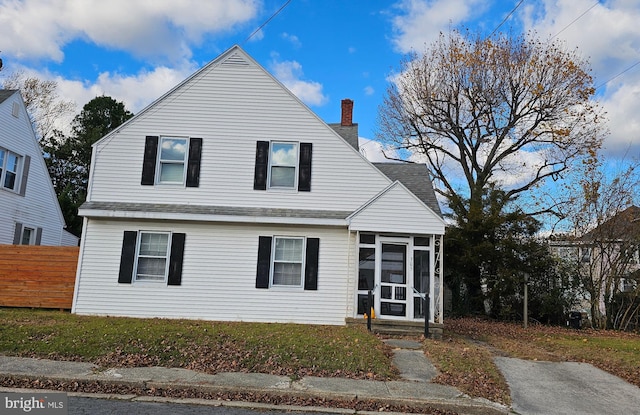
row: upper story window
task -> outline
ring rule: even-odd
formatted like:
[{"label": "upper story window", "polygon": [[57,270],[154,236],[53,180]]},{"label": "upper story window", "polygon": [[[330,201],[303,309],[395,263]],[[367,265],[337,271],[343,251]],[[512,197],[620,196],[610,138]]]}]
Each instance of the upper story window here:
[{"label": "upper story window", "polygon": [[271,142],[270,158],[270,165],[269,188],[284,188],[295,189],[297,180],[298,156],[298,147],[297,143]]},{"label": "upper story window", "polygon": [[10,151],[4,149],[0,149],[0,186],[6,189],[17,191],[18,179],[18,171],[21,157]]},{"label": "upper story window", "polygon": [[171,184],[186,185],[186,187],[199,187],[200,170],[202,143],[202,138],[168,137],[148,136],[146,137],[142,171],[141,185]]},{"label": "upper story window", "polygon": [[187,138],[161,137],[158,168],[158,179],[159,183],[169,183],[184,184],[185,174],[187,148]]},{"label": "upper story window", "polygon": [[277,141],[257,141],[254,180],[254,190],[281,189],[288,189],[309,192],[311,188],[311,177],[312,143],[304,143]]}]

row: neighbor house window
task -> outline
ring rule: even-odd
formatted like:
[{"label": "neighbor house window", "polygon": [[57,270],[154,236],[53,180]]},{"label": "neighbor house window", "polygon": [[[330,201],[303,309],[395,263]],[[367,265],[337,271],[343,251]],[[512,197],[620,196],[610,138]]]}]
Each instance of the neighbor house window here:
[{"label": "neighbor house window", "polygon": [[0,184],[4,189],[17,190],[18,175],[18,171],[20,159],[20,156],[10,151],[4,149],[0,149]]},{"label": "neighbor house window", "polygon": [[303,258],[303,251],[304,238],[294,238],[274,237],[274,246],[272,284],[274,286],[283,286],[300,287],[302,284]]},{"label": "neighbor house window", "polygon": [[36,230],[34,228],[24,227],[22,229],[22,234],[20,242],[21,245],[34,245],[35,243]]},{"label": "neighbor house window", "polygon": [[138,281],[164,281],[167,273],[167,269],[169,252],[169,233],[149,232],[140,232],[139,237],[135,278]]},{"label": "neighbor house window", "polygon": [[188,187],[199,187],[200,169],[202,142],[202,138],[165,137],[147,136],[145,142],[141,184],[145,185],[166,184],[179,184]]}]

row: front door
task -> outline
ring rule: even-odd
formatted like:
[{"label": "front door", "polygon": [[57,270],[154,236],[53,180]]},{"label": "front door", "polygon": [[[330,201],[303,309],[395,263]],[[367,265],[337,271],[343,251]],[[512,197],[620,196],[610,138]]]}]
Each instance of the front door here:
[{"label": "front door", "polygon": [[406,318],[408,314],[407,305],[409,290],[407,274],[407,244],[397,243],[388,243],[382,242],[381,247],[380,279],[379,302],[379,315],[386,317],[391,317]]}]

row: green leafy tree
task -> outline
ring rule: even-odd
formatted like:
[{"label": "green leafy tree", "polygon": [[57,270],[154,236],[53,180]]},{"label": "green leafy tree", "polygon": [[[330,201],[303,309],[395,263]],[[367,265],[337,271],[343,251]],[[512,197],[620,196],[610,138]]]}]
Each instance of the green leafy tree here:
[{"label": "green leafy tree", "polygon": [[[559,179],[576,163],[600,147],[602,138],[600,110],[591,99],[595,91],[586,61],[575,51],[567,51],[559,41],[542,42],[525,35],[514,37],[503,35],[487,38],[467,32],[454,31],[442,36],[422,54],[412,54],[402,64],[401,71],[389,87],[378,116],[378,138],[400,151],[426,163],[437,192],[446,199],[452,213],[452,219],[465,234],[460,236],[470,257],[460,276],[466,286],[462,288],[473,301],[469,304],[471,311],[482,313],[484,296],[481,290],[483,275],[497,245],[486,238],[493,236],[499,237],[503,223],[494,219],[514,213],[534,216],[558,212],[553,204],[534,206],[524,211],[524,201],[529,200],[532,192],[550,179]],[[489,205],[485,203],[487,197],[496,197]]]},{"label": "green leafy tree", "polygon": [[79,236],[81,231],[82,221],[77,214],[79,206],[85,201],[91,162],[92,145],[101,138],[131,118],[133,114],[125,108],[124,104],[106,96],[99,96],[88,102],[74,119],[72,125],[72,133],[66,137],[61,134],[57,134],[49,140],[43,150],[49,155],[47,162],[50,173],[69,231]]}]

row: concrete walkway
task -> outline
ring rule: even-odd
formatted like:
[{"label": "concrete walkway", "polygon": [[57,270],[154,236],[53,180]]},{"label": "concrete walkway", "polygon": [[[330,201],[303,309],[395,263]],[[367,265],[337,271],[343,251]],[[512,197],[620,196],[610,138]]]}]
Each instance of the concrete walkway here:
[{"label": "concrete walkway", "polygon": [[[388,340],[388,344],[394,349],[394,362],[400,370],[402,381],[378,381],[337,378],[305,377],[295,381],[288,377],[255,373],[221,373],[213,375],[177,368],[150,367],[101,369],[90,363],[70,362],[0,356],[0,376],[11,376],[64,381],[97,381],[129,385],[134,387],[164,389],[197,389],[213,393],[233,391],[316,397],[331,399],[371,399],[391,404],[404,405],[424,404],[436,409],[448,410],[461,414],[476,414],[480,415],[507,414],[509,409],[482,399],[472,399],[455,388],[429,382],[438,373],[422,352],[420,343],[401,340]],[[142,399],[149,401],[149,397],[130,396],[131,400]],[[305,406],[304,411],[314,410]]]},{"label": "concrete walkway", "polygon": [[493,358],[506,380],[511,392],[512,408],[516,413],[524,415],[546,414],[566,415],[640,414],[640,388],[586,363],[566,362],[544,362],[502,357]]}]

